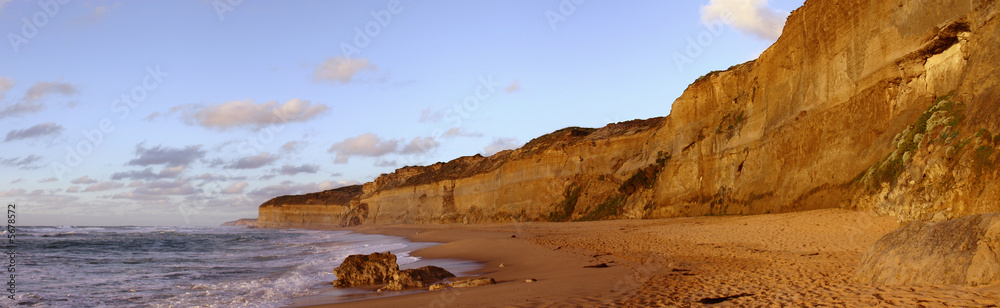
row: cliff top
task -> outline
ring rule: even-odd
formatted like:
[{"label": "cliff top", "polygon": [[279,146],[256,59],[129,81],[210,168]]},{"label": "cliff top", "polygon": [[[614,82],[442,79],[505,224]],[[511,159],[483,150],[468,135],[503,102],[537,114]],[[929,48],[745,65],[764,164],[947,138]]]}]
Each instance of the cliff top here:
[{"label": "cliff top", "polygon": [[380,189],[399,187],[422,185],[444,180],[457,179],[493,171],[509,161],[524,159],[548,150],[561,148],[581,142],[605,139],[629,135],[659,127],[665,118],[659,117],[643,120],[634,120],[610,124],[602,128],[567,127],[533,139],[520,148],[513,150],[505,150],[488,157],[477,154],[473,156],[465,156],[446,162],[440,162],[427,166],[411,166],[398,169],[393,174],[384,174],[375,181]]},{"label": "cliff top", "polygon": [[362,190],[362,185],[353,185],[319,192],[300,195],[288,195],[276,197],[262,204],[260,207],[279,206],[286,204],[309,205],[330,205],[347,206],[353,198],[361,194]]}]

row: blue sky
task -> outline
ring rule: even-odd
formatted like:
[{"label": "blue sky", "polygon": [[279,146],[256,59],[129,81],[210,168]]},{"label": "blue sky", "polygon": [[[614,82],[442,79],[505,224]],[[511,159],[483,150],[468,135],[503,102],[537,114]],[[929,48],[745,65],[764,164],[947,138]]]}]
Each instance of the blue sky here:
[{"label": "blue sky", "polygon": [[256,206],[274,196],[310,192],[366,182],[405,165],[420,165],[518,147],[533,138],[567,126],[601,127],[607,123],[669,115],[671,102],[698,76],[755,58],[775,40],[788,12],[801,5],[803,0],[619,1],[548,0],[544,1],[136,1],[0,0],[0,31],[6,39],[0,50],[0,201],[17,204],[19,225],[216,225],[224,221],[256,216]]}]

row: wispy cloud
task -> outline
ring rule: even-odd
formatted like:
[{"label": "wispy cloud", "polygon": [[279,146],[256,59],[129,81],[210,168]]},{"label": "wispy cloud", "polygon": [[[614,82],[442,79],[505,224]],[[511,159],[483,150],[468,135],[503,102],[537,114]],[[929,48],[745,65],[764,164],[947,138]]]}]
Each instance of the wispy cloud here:
[{"label": "wispy cloud", "polygon": [[277,172],[283,175],[295,175],[300,173],[304,173],[313,174],[319,171],[320,166],[316,164],[304,164],[299,166],[289,165],[284,165],[279,169],[274,169],[271,171]]},{"label": "wispy cloud", "polygon": [[85,176],[71,180],[72,185],[73,184],[92,184],[97,183],[97,180],[92,179],[85,175]]},{"label": "wispy cloud", "polygon": [[514,82],[504,89],[506,93],[513,93],[519,91],[520,91],[521,87],[518,81],[516,79]]},{"label": "wispy cloud", "polygon": [[56,94],[59,94],[67,96],[76,94],[78,91],[77,87],[71,84],[57,81],[55,82],[38,82],[28,89],[25,95],[24,100],[28,102],[36,102],[41,100],[45,97]]},{"label": "wispy cloud", "polygon": [[364,58],[349,58],[340,56],[328,58],[321,64],[315,68],[313,75],[314,81],[322,81],[339,82],[343,84],[349,83],[357,74],[363,70],[375,70],[375,67],[370,64],[368,59]]},{"label": "wispy cloud", "polygon": [[334,162],[338,164],[348,163],[350,157],[381,157],[390,154],[398,154],[407,155],[424,154],[429,152],[441,145],[432,137],[415,137],[409,143],[404,143],[404,139],[388,139],[384,140],[372,133],[367,133],[354,137],[348,138],[340,142],[333,144],[328,150],[329,153],[335,153]]},{"label": "wispy cloud", "polygon": [[88,14],[76,18],[73,22],[78,25],[89,25],[98,23],[103,20],[108,13],[118,7],[119,4],[114,4],[116,5],[110,6],[103,5],[94,7]]},{"label": "wispy cloud", "polygon": [[281,149],[283,153],[294,153],[300,151],[305,145],[306,147],[306,142],[302,141],[289,141],[282,146]]},{"label": "wispy cloud", "polygon": [[482,137],[483,135],[482,133],[474,132],[468,132],[461,128],[457,127],[453,127],[446,131],[442,136],[446,138],[465,137]]},{"label": "wispy cloud", "polygon": [[436,148],[441,144],[435,140],[431,137],[416,137],[413,139],[403,147],[400,153],[405,154],[422,154],[427,153]]},{"label": "wispy cloud", "polygon": [[193,125],[199,125],[203,127],[223,130],[240,127],[247,127],[258,129],[271,125],[277,125],[295,122],[306,122],[326,112],[329,108],[324,104],[298,99],[292,99],[282,104],[272,101],[257,104],[250,100],[240,100],[206,106],[190,105],[183,105],[172,108],[172,112],[180,112],[185,123]]},{"label": "wispy cloud", "polygon": [[230,169],[254,169],[258,168],[263,167],[272,163],[281,157],[278,155],[272,155],[266,152],[258,155],[246,157],[241,158],[234,162],[226,166],[225,168]]},{"label": "wispy cloud", "polygon": [[164,165],[173,166],[188,165],[192,162],[204,156],[206,152],[201,149],[202,145],[195,145],[182,148],[175,148],[160,146],[149,148],[144,147],[142,142],[136,146],[135,152],[138,157],[128,162],[128,165],[150,166],[151,165]]},{"label": "wispy cloud", "polygon": [[504,150],[515,149],[524,144],[520,142],[515,138],[494,138],[493,141],[482,150],[482,155],[486,156],[490,156]]},{"label": "wispy cloud", "polygon": [[130,179],[133,180],[153,180],[169,178],[175,178],[181,174],[185,168],[182,164],[175,166],[163,168],[160,172],[154,173],[152,168],[148,167],[142,170],[137,171],[133,170],[113,173],[111,177],[112,180]]},{"label": "wispy cloud", "polygon": [[42,157],[32,154],[25,157],[5,158],[0,158],[0,165],[5,166],[11,167],[15,167],[22,170],[33,170],[41,168],[41,166],[34,165],[34,163],[40,161]]},{"label": "wispy cloud", "polygon": [[383,140],[373,133],[367,133],[354,137],[348,138],[340,142],[333,144],[327,151],[331,153],[336,153],[335,162],[339,164],[347,163],[350,157],[354,156],[373,157],[379,157],[396,152],[399,146],[399,140],[392,139],[388,140]]},{"label": "wispy cloud", "polygon": [[133,190],[124,194],[117,195],[118,197],[125,198],[137,198],[137,196],[158,196],[181,195],[189,195],[199,193],[187,180],[180,179],[178,180],[161,180],[145,183],[141,183]]},{"label": "wispy cloud", "polygon": [[434,111],[429,107],[423,110],[419,119],[419,122],[424,123],[428,123],[441,121],[445,114],[443,111]]},{"label": "wispy cloud", "polygon": [[[45,108],[43,101],[45,97],[56,94],[67,95],[73,95],[79,92],[75,85],[56,81],[58,82],[39,82],[30,87],[21,101],[4,107],[0,112],[0,119],[30,113],[38,112]],[[7,78],[0,82],[0,90],[7,89],[0,92],[0,96],[13,85],[13,81]]]},{"label": "wispy cloud", "polygon": [[[13,79],[6,77],[0,77],[0,101],[2,101],[5,97],[6,92],[13,88],[15,83]],[[0,9],[2,9],[5,0],[0,0]],[[11,1],[7,0],[5,1]]]},{"label": "wispy cloud", "polygon": [[223,194],[242,194],[244,191],[249,185],[246,181],[241,181],[233,184],[222,191]]},{"label": "wispy cloud", "polygon": [[57,135],[65,129],[60,125],[53,122],[48,122],[46,123],[41,123],[25,129],[15,130],[9,131],[6,135],[4,142],[8,142],[16,140],[36,138],[52,135]]},{"label": "wispy cloud", "polygon": [[124,187],[124,185],[116,182],[109,181],[107,182],[103,182],[97,183],[90,185],[83,190],[85,192],[96,192],[103,191],[120,188]]}]

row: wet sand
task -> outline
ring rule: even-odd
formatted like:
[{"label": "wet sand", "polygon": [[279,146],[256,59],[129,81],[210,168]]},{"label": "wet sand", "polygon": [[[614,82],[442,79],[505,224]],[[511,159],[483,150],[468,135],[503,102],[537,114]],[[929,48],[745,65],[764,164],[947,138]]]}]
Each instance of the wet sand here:
[{"label": "wet sand", "polygon": [[[894,218],[874,217],[870,213],[828,209],[805,212],[751,216],[697,217],[653,220],[631,220],[565,223],[511,223],[507,224],[366,226],[347,229],[353,231],[401,236],[417,242],[440,242],[444,244],[416,251],[412,255],[424,258],[454,258],[478,261],[484,266],[472,275],[495,278],[498,284],[479,287],[422,292],[344,303],[319,305],[314,307],[566,307],[574,306],[643,307],[764,307],[797,306],[872,307],[983,307],[1000,304],[1000,285],[981,288],[954,286],[875,286],[853,282],[853,273],[864,250],[881,236],[899,227]],[[584,268],[600,264],[609,265],[602,268]]]}]

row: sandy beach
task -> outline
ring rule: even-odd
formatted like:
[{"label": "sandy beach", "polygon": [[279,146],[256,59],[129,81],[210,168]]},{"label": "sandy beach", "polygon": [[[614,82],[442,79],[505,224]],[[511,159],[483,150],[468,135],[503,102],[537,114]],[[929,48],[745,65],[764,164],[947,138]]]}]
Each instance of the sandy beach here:
[{"label": "sandy beach", "polygon": [[[795,213],[748,216],[697,217],[654,220],[630,220],[565,223],[518,223],[514,224],[365,226],[349,229],[357,232],[396,235],[420,242],[439,242],[443,244],[412,253],[423,258],[458,258],[481,262],[484,267],[475,274],[496,279],[497,284],[482,287],[415,293],[347,303],[319,305],[315,307],[535,307],[586,306],[677,307],[764,307],[797,306],[868,307],[987,307],[1000,304],[1000,285],[978,288],[958,286],[875,286],[853,282],[853,273],[864,250],[881,236],[900,226],[892,217],[873,217],[870,213],[828,209]],[[609,265],[601,268],[584,267],[600,264]]]}]

